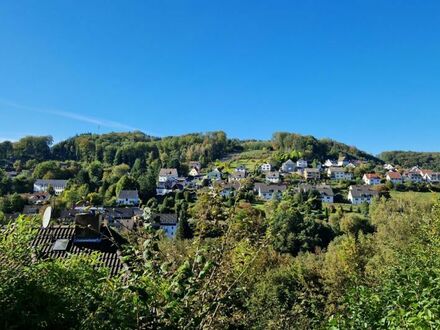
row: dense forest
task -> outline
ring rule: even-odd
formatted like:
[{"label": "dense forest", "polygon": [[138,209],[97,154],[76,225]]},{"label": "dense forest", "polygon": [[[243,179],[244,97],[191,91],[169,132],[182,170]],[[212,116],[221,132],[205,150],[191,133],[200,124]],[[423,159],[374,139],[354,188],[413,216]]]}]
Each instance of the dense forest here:
[{"label": "dense forest", "polygon": [[440,152],[422,152],[400,151],[388,151],[380,154],[379,158],[386,162],[408,168],[415,166],[420,166],[421,168],[430,169],[436,171],[440,171]]}]

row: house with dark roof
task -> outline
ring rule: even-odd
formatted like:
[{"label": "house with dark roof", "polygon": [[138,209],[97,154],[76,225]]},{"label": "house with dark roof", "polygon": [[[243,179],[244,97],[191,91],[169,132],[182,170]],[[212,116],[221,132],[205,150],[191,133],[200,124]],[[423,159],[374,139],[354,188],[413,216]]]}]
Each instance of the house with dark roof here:
[{"label": "house with dark roof", "polygon": [[277,199],[281,198],[282,193],[287,189],[287,186],[282,184],[274,184],[256,183],[254,187],[254,191],[256,191],[259,198],[264,199],[262,200],[268,201],[274,198],[278,198]]},{"label": "house with dark roof", "polygon": [[330,185],[324,185],[326,184],[319,185],[301,184],[303,185],[299,185],[298,190],[304,192],[315,191],[319,192],[319,193],[321,197],[321,201],[324,203],[333,203],[334,201],[334,194],[333,190]]},{"label": "house with dark roof", "polygon": [[371,203],[374,197],[380,196],[379,195],[378,191],[377,191],[373,189],[369,186],[363,185],[351,185],[349,188],[348,196],[347,198],[352,204],[356,205],[361,204],[365,202],[367,203]]},{"label": "house with dark roof", "polygon": [[296,163],[294,162],[290,159],[289,159],[283,163],[281,167],[281,171],[285,173],[291,173],[295,172],[296,168]]},{"label": "house with dark roof", "polygon": [[123,264],[120,258],[119,248],[125,241],[119,234],[111,230],[109,227],[102,225],[98,215],[81,213],[76,215],[83,218],[70,225],[50,225],[46,228],[40,228],[31,244],[35,251],[35,257],[39,259],[62,259],[67,258],[72,255],[88,255],[97,252],[100,263],[97,267],[103,267],[108,270],[110,276],[116,276],[123,268]]},{"label": "house with dark roof", "polygon": [[136,206],[138,206],[140,203],[139,195],[137,190],[121,190],[117,197],[116,202],[117,205]]},{"label": "house with dark roof", "polygon": [[157,213],[159,214],[154,214],[152,217],[153,226],[162,230],[163,230],[168,238],[175,238],[178,222],[178,218],[177,214],[173,213]]},{"label": "house with dark roof", "polygon": [[48,192],[50,186],[53,188],[56,195],[60,195],[66,188],[68,181],[69,180],[52,180],[38,179],[34,184],[34,185],[33,189],[35,193],[40,192]]}]

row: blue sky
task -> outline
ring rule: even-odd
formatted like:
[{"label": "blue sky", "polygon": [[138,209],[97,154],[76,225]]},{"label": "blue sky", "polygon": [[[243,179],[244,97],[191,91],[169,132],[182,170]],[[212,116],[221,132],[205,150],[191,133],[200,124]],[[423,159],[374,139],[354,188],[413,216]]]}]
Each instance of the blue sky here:
[{"label": "blue sky", "polygon": [[124,131],[138,129],[150,134],[162,136],[204,131],[225,130],[230,137],[268,139],[274,131],[287,131],[332,138],[374,153],[391,149],[439,151],[440,128],[440,1],[311,0],[261,1],[257,0],[187,1],[180,0],[132,1],[24,1],[0,2],[0,139],[16,139],[24,135],[52,135],[57,141],[81,132]]}]

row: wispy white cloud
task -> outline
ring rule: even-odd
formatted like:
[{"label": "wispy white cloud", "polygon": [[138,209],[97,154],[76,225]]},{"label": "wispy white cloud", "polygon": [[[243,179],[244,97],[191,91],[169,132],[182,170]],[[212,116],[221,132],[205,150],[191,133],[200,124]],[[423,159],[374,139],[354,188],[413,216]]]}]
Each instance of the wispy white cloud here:
[{"label": "wispy white cloud", "polygon": [[25,111],[49,114],[86,123],[92,124],[100,126],[109,128],[129,130],[133,131],[138,129],[120,122],[113,121],[86,116],[77,113],[57,110],[33,107],[13,102],[8,100],[0,99],[0,105],[7,107]]}]

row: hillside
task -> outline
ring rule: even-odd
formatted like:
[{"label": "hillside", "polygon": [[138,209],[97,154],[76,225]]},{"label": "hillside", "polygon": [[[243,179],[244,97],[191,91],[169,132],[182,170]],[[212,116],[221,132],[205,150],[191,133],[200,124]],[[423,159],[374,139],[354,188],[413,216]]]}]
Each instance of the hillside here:
[{"label": "hillside", "polygon": [[312,161],[324,161],[328,158],[337,158],[342,155],[352,158],[380,163],[381,160],[352,146],[329,139],[318,139],[312,136],[304,136],[299,134],[282,132],[274,133],[271,140],[265,141],[229,139],[224,132],[197,133],[160,138],[147,135],[141,132],[114,133],[104,134],[82,134],[65,140],[52,145],[52,137],[48,136],[40,137],[25,137],[14,143],[7,141],[0,143],[0,161],[12,163],[18,160],[24,162],[30,160],[54,160],[65,161],[69,160],[80,161],[99,161],[107,164],[116,165],[124,163],[132,167],[138,158],[148,162],[159,158],[163,166],[179,167],[179,164],[191,160],[201,161],[204,165],[233,153],[256,150],[273,151],[287,153],[295,158],[302,157]]},{"label": "hillside", "polygon": [[425,152],[403,151],[388,151],[382,152],[379,156],[379,158],[388,163],[398,165],[409,168],[415,166],[420,166],[421,168],[430,169],[436,171],[440,171],[440,152]]}]

